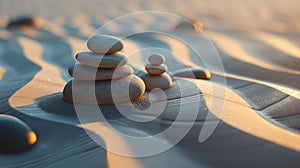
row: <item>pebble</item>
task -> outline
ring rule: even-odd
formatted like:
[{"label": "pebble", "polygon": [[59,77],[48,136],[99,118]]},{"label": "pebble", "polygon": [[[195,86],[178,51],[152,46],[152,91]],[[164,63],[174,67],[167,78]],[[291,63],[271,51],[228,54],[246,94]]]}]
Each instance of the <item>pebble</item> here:
[{"label": "pebble", "polygon": [[144,82],[146,86],[146,90],[149,91],[150,91],[155,88],[166,89],[171,87],[172,85],[172,80],[170,76],[166,73],[161,74],[160,76],[147,74],[148,73],[143,73],[139,75],[140,77]]},{"label": "pebble", "polygon": [[17,118],[13,116],[1,114],[0,117],[0,132],[1,136],[0,141],[0,152],[3,153],[13,153],[22,152],[27,150],[34,145],[37,141],[37,136],[28,125],[23,122]]},{"label": "pebble", "polygon": [[[113,104],[129,102],[131,100],[136,100],[140,98],[144,94],[145,90],[145,85],[143,81],[138,77],[134,75],[131,75],[120,79],[100,81],[96,81],[94,86],[95,87],[91,86],[91,82],[76,80],[69,81],[65,87],[63,92],[63,96],[64,100],[73,103],[72,92],[72,86],[74,83],[77,88],[76,91],[80,96],[76,97],[76,104],[95,104],[92,95],[94,91],[97,99],[97,104]],[[111,88],[116,89],[114,90],[117,95],[113,101]],[[129,99],[128,97],[129,94]]]},{"label": "pebble", "polygon": [[154,75],[160,75],[167,71],[168,69],[166,65],[165,64],[157,65],[147,64],[145,67],[146,70],[149,74]]},{"label": "pebble", "polygon": [[124,65],[127,64],[128,60],[128,59],[125,55],[125,54],[118,52],[113,54],[107,55],[101,55],[90,52],[81,52],[76,55],[76,60],[85,65],[93,67],[102,68],[116,68]]},{"label": "pebble", "polygon": [[174,29],[177,30],[188,31],[192,31],[199,32],[203,30],[204,28],[204,26],[202,22],[198,21],[191,19],[193,20],[183,20],[176,25]]},{"label": "pebble", "polygon": [[186,69],[182,69],[174,72],[173,75],[176,76],[182,77],[189,78],[199,79],[210,80],[211,76],[211,73],[206,69],[189,68],[184,68]]},{"label": "pebble", "polygon": [[88,38],[87,45],[88,49],[89,49],[93,52],[99,54],[111,54],[119,51],[123,49],[124,45],[123,41],[120,39],[112,36],[104,35],[94,35],[94,36],[89,39]]},{"label": "pebble", "polygon": [[11,20],[7,25],[7,27],[11,28],[14,27],[36,27],[37,25],[38,24],[36,19],[32,17],[29,16],[27,17],[16,18],[15,20]]},{"label": "pebble", "polygon": [[[133,70],[130,66],[126,65],[123,66],[115,69],[99,68],[92,67],[86,66],[82,64],[76,64],[68,68],[68,70],[69,74],[76,79],[81,80],[101,80],[116,79],[128,76],[133,74],[134,71]],[[74,72],[74,68],[76,65],[76,72]]]},{"label": "pebble", "polygon": [[148,57],[148,61],[152,64],[155,65],[159,65],[165,63],[165,58],[162,54],[158,53],[154,53],[156,54],[152,54],[152,55]]}]

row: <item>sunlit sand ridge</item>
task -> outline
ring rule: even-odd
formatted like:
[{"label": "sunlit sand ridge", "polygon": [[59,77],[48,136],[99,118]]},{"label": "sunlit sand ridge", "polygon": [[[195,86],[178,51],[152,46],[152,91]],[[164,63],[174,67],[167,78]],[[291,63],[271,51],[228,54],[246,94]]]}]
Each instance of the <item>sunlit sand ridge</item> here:
[{"label": "sunlit sand ridge", "polygon": [[[271,123],[258,114],[258,112],[250,108],[251,106],[241,97],[236,93],[231,90],[227,89],[226,92],[226,96],[228,100],[225,104],[223,113],[220,117],[223,121],[229,124],[234,127],[250,134],[258,137],[278,144],[289,148],[295,150],[300,151],[300,147],[299,143],[300,139],[300,135],[298,134],[275,125]],[[218,97],[211,96],[212,91],[211,89],[215,87],[208,86],[212,84],[205,81],[197,81],[195,82],[198,86],[204,93],[210,96],[204,96],[211,112],[217,116],[219,116],[217,111],[214,112],[213,101],[220,101]]]},{"label": "sunlit sand ridge", "polygon": [[[60,73],[57,69],[50,64],[42,60],[43,50],[42,46],[40,44],[25,38],[21,37],[19,37],[19,41],[23,47],[24,49],[24,53],[27,58],[28,59],[34,63],[40,66],[41,66],[42,70],[38,73],[35,76],[33,80],[18,91],[11,97],[10,102],[11,106],[14,107],[23,106],[31,104],[33,104],[36,98],[49,94],[54,93],[61,88],[65,81],[61,78]],[[51,83],[51,86],[46,85],[46,83]],[[34,92],[32,91],[35,90]]]}]

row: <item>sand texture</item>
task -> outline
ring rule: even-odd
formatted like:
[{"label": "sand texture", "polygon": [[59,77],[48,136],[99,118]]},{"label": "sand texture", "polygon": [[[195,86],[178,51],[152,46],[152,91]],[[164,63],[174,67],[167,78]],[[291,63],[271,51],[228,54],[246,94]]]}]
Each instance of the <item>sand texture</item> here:
[{"label": "sand texture", "polygon": [[[299,1],[295,0],[280,1],[234,0],[223,1],[219,0],[158,1],[132,1],[121,3],[117,1],[71,1],[52,1],[48,2],[35,0],[19,1],[7,1],[1,0],[0,8],[0,113],[14,115],[29,125],[38,134],[38,142],[32,149],[24,153],[12,155],[0,154],[0,167],[120,167],[193,167],[300,167],[300,42]],[[101,107],[105,116],[113,126],[129,134],[140,136],[152,135],[169,126],[175,119],[179,105],[187,106],[189,113],[198,113],[192,129],[185,138],[173,148],[158,155],[140,158],[124,157],[105,150],[93,141],[81,127],[93,128],[102,123],[93,121],[82,123],[78,121],[73,105],[62,100],[62,89],[71,78],[66,69],[75,63],[75,54],[80,51],[85,41],[100,26],[115,17],[144,10],[156,10],[174,13],[203,23],[205,33],[212,41],[220,55],[226,72],[211,71],[211,78],[226,77],[226,85],[206,80],[194,79],[179,77],[177,81],[173,81],[173,87],[165,91],[168,99],[167,107],[157,119],[146,124],[134,122],[122,116],[113,105],[105,105]],[[148,33],[131,36],[125,39],[124,53],[128,55],[139,49],[147,47],[160,47],[176,54],[172,55],[165,54],[169,74],[188,67],[199,68],[206,67],[183,42],[167,36]],[[196,32],[189,26],[177,26],[180,22],[158,17],[154,18],[142,18],[150,20],[148,25],[140,21],[116,24],[106,31],[111,34],[120,32],[127,24],[136,25],[136,30],[149,26],[153,22],[158,26],[166,26],[169,32],[185,35],[199,45],[204,54],[209,54],[204,38],[194,36]],[[198,142],[199,133],[208,114],[215,114],[212,101],[225,101],[224,110],[221,120],[213,134],[203,143]],[[30,14],[38,19],[38,26],[19,29],[4,27],[10,18]],[[149,51],[140,51],[141,58],[128,57],[128,62],[135,70],[142,69],[148,62]],[[89,129],[95,138],[99,138],[107,146],[113,145],[108,135],[98,134]],[[226,98],[219,97],[212,91],[214,87],[226,90]],[[178,126],[191,121],[188,114],[176,122]],[[152,115],[131,113],[132,116],[147,117]],[[193,107],[194,101],[200,101],[200,108]],[[184,86],[181,95],[177,91],[178,86]],[[154,95],[154,100],[158,102],[161,97]],[[146,107],[147,103],[136,106]],[[157,140],[164,142],[169,138]],[[211,119],[211,123],[218,121]]]}]

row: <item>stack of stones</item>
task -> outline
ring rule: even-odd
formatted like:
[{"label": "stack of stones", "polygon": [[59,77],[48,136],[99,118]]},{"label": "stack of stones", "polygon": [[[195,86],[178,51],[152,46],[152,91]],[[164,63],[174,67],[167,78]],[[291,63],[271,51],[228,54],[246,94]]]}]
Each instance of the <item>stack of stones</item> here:
[{"label": "stack of stones", "polygon": [[[124,46],[124,44],[122,40],[115,37],[104,35],[95,35],[88,40],[87,45],[88,49],[92,52],[79,52],[76,56],[77,63],[69,68],[69,73],[74,79],[67,83],[64,89],[63,94],[64,100],[72,103],[83,104],[95,104],[95,95],[97,104],[112,104],[128,102],[139,98],[145,93],[145,84],[141,79],[133,74],[133,69],[127,65],[128,60],[126,55],[120,52]],[[73,90],[76,89],[76,101],[74,101],[74,96],[72,93],[72,86],[76,86]]]},{"label": "stack of stones", "polygon": [[150,56],[149,56],[148,60],[150,64],[146,64],[145,69],[148,72],[139,76],[142,78],[146,85],[146,90],[149,91],[155,88],[166,89],[171,87],[172,85],[172,80],[169,74],[165,73],[168,69],[166,65],[164,64],[165,62],[165,58],[162,54],[156,53]]}]

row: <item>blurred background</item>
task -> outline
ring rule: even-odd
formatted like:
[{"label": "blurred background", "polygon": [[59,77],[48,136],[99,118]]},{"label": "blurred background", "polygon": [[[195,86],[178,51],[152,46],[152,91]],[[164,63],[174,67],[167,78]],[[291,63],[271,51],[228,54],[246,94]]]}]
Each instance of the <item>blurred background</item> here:
[{"label": "blurred background", "polygon": [[296,0],[275,1],[271,0],[211,0],[195,0],[179,1],[175,0],[158,1],[160,0],[146,1],[133,0],[123,1],[113,0],[109,1],[89,0],[85,1],[75,0],[71,2],[69,1],[53,0],[49,1],[31,0],[24,1],[20,0],[0,0],[1,22],[3,26],[9,19],[26,15],[37,17],[66,26],[72,26],[76,29],[90,25],[99,25],[104,23],[115,17],[134,12],[153,10],[158,11],[162,11],[174,13],[188,18],[202,21],[207,28],[211,28],[222,29],[226,28],[239,29],[253,31],[258,29],[283,33],[287,32],[292,33],[299,33],[300,24],[299,21],[300,12],[298,9],[300,1]]}]

